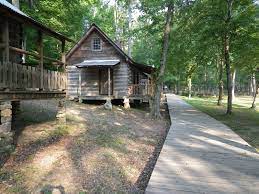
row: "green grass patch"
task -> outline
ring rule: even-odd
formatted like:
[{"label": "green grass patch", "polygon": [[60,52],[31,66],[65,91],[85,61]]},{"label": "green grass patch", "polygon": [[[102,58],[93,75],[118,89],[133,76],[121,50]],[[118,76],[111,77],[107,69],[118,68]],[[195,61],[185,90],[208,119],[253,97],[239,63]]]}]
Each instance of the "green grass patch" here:
[{"label": "green grass patch", "polygon": [[68,135],[70,130],[69,126],[63,125],[59,125],[55,130],[48,132],[48,137],[58,138]]},{"label": "green grass patch", "polygon": [[94,141],[96,145],[103,147],[106,147],[118,150],[124,153],[128,152],[127,151],[125,141],[121,136],[112,132],[114,131],[110,130],[98,130],[94,132],[94,133],[95,134],[91,133],[89,138],[93,141]]},{"label": "green grass patch", "polygon": [[196,108],[206,113],[216,119],[220,121],[228,126],[250,144],[259,150],[259,111],[251,109],[247,105],[247,98],[238,98],[233,104],[233,115],[226,115],[226,102],[224,102],[222,106],[217,106],[217,99],[212,97],[210,98],[201,98],[195,97],[191,99],[184,97],[182,98]]}]

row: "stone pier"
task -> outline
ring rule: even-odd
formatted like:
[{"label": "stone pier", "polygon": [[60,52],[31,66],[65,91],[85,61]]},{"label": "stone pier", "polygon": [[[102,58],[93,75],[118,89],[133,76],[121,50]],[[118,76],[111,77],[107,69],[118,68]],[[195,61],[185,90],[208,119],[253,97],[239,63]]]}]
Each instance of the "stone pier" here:
[{"label": "stone pier", "polygon": [[13,101],[11,102],[12,108],[12,122],[13,122],[17,121],[18,117],[21,112],[20,103],[20,101]]},{"label": "stone pier", "polygon": [[12,120],[12,107],[11,102],[0,102],[0,133],[6,133],[11,132]]},{"label": "stone pier", "polygon": [[129,98],[126,98],[125,96],[123,103],[124,103],[124,107],[125,109],[129,109],[130,107],[130,102]]},{"label": "stone pier", "polygon": [[10,101],[6,102],[0,102],[0,153],[2,157],[2,158],[12,151],[13,146],[13,133],[11,132],[12,126],[12,106]]},{"label": "stone pier", "polygon": [[65,99],[61,99],[60,101],[59,99],[58,106],[58,111],[56,116],[58,124],[66,124],[66,101]]}]

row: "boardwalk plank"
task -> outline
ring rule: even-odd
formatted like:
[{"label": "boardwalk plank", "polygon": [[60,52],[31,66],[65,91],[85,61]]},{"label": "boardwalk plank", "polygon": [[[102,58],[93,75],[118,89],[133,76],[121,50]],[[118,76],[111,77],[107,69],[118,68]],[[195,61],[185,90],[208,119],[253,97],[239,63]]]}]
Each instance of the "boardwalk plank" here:
[{"label": "boardwalk plank", "polygon": [[159,194],[166,193],[249,193],[259,193],[259,155],[253,147],[252,147],[229,128],[220,122],[201,112],[193,108],[178,97],[174,95],[167,95],[168,103],[172,124],[160,155],[147,187],[146,193],[155,193]]}]

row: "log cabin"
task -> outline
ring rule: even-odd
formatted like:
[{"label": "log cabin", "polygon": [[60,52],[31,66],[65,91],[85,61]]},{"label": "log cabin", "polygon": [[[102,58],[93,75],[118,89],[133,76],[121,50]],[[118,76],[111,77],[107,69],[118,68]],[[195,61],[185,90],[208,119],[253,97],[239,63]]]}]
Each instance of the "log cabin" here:
[{"label": "log cabin", "polygon": [[137,63],[124,52],[120,47],[120,46],[110,39],[96,24],[92,24],[80,41],[70,50],[66,56],[66,59],[68,64],[67,68],[68,76],[68,97],[72,99],[79,98],[79,101],[86,100],[106,100],[121,99],[127,102],[130,100],[135,100],[148,101],[152,91],[150,74],[152,73],[153,67]]},{"label": "log cabin", "polygon": [[[24,13],[19,8],[19,0],[0,0],[0,132],[10,132],[12,123],[11,122],[13,112],[17,112],[15,109],[19,108],[19,104],[20,100],[43,99],[61,99],[59,108],[63,110],[64,99],[66,96],[66,85],[65,62],[65,41],[72,41],[72,40],[61,34],[49,28],[38,22]],[[46,36],[51,37],[59,42],[61,55],[59,59],[52,58],[44,55],[44,49],[43,40]],[[27,33],[32,31],[36,32],[37,37],[35,37],[31,40],[34,44],[36,49],[31,51],[26,50],[25,44],[27,39]],[[57,66],[56,70],[52,71],[46,68],[45,65],[46,61],[50,64]],[[33,57],[36,64],[30,64],[23,59],[28,56]]]}]

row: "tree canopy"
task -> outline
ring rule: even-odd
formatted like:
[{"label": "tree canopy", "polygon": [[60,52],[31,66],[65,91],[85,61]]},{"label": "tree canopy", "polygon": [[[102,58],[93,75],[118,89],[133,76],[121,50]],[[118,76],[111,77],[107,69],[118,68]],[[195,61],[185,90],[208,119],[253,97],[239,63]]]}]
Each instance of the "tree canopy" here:
[{"label": "tree canopy", "polygon": [[[223,89],[232,90],[242,94],[254,92],[258,88],[251,86],[252,80],[258,78],[259,61],[259,8],[258,1],[252,0],[242,0],[238,1],[228,0],[118,0],[111,1],[107,0],[58,0],[54,1],[48,0],[35,1],[31,5],[26,1],[22,1],[21,9],[29,15],[50,27],[77,41],[84,33],[91,23],[95,23],[103,29],[113,40],[120,41],[123,49],[126,53],[130,48],[133,57],[137,62],[152,65],[158,68],[161,66],[161,58],[163,49],[164,33],[164,29],[166,22],[167,7],[169,3],[173,5],[171,28],[169,41],[169,45],[166,63],[166,69],[162,77],[164,84],[168,85],[175,93],[189,93],[190,98],[193,94],[202,95],[218,95],[218,91]],[[58,44],[53,42],[55,40],[47,39],[45,51],[51,56],[57,50]],[[68,44],[67,49],[71,48],[72,44]],[[237,76],[234,81],[234,71]]]}]

